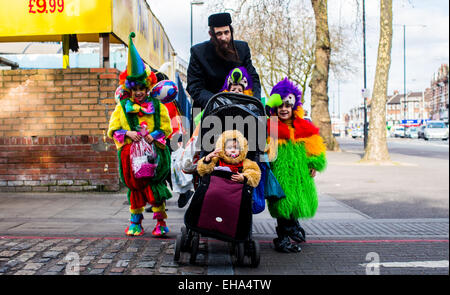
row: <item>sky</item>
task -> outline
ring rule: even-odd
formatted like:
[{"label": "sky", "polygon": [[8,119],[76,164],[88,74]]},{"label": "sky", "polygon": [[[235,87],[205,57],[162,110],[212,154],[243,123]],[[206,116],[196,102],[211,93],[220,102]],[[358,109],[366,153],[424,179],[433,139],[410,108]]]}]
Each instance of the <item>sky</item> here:
[{"label": "sky", "polygon": [[[388,95],[392,94],[395,89],[403,93],[404,83],[403,25],[405,25],[406,71],[406,92],[413,91],[423,91],[430,86],[430,81],[433,75],[443,63],[449,64],[449,3],[445,0],[393,0],[393,37],[391,55],[391,64],[388,85]],[[147,0],[151,9],[160,21],[178,55],[187,62],[189,61],[190,37],[190,0]],[[356,70],[354,74],[338,79],[330,74],[328,95],[330,100],[330,113],[345,113],[362,102],[361,91],[364,85],[363,78],[363,61],[362,54],[363,50],[362,23],[353,31],[356,49],[360,56],[353,61]],[[373,0],[366,0],[366,61],[367,87],[371,93],[373,87],[376,65],[379,35],[379,1]],[[358,11],[357,0],[329,0],[328,5],[329,26],[336,25],[339,21],[344,23],[361,21],[362,9],[361,0]],[[208,15],[221,11],[207,11],[207,5],[194,5],[193,10],[193,45],[209,39],[208,33],[207,20]],[[304,108],[309,110],[310,91],[306,91]]]}]

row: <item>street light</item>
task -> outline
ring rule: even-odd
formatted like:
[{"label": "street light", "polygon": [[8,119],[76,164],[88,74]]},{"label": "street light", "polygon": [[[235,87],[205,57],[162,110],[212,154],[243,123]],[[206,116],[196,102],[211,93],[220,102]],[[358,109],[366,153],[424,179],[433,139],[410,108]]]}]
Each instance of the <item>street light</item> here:
[{"label": "street light", "polygon": [[[364,91],[365,93],[367,88],[366,81],[366,39],[365,18],[365,0],[363,0],[363,49],[363,53],[364,73]],[[367,111],[366,100],[366,96],[363,95],[364,105],[364,130],[364,149],[366,148],[367,144],[367,138],[368,134],[367,125]]]},{"label": "street light", "polygon": [[190,4],[190,15],[191,13],[190,22],[190,42],[191,48],[193,45],[193,6],[196,5],[202,5],[205,3],[202,1],[191,1]]},{"label": "street light", "polygon": [[[406,136],[406,108],[407,104],[406,100],[407,96],[406,89],[406,26],[411,27],[426,27],[426,25],[406,25],[404,24],[400,26],[404,27],[403,28],[403,62],[404,82],[404,101],[405,105],[404,106],[404,114],[405,126],[404,131]],[[393,25],[399,26],[399,24],[395,24]]]}]

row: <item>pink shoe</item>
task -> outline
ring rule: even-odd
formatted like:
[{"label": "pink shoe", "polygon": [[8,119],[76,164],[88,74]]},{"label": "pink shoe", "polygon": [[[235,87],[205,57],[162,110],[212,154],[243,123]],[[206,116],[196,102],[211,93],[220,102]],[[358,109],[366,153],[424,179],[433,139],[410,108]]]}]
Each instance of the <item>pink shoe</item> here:
[{"label": "pink shoe", "polygon": [[153,231],[152,230],[152,235],[156,237],[160,237],[165,235],[165,234],[169,232],[169,230],[164,220],[158,220],[158,221]]}]

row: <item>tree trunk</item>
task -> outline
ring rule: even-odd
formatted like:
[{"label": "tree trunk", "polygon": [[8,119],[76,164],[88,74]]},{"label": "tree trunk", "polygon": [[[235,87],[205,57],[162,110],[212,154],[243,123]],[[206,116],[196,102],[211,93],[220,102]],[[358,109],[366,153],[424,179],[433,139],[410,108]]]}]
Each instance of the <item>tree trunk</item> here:
[{"label": "tree trunk", "polygon": [[363,161],[375,161],[379,162],[386,161],[390,161],[390,157],[388,152],[386,134],[386,111],[387,93],[389,72],[391,61],[392,33],[392,0],[380,0],[380,34],[375,79],[373,89],[373,93],[371,101],[370,125],[367,144]]},{"label": "tree trunk", "polygon": [[311,0],[312,5],[314,10],[316,35],[315,50],[315,61],[310,84],[311,92],[311,118],[314,124],[320,128],[320,134],[323,138],[328,150],[335,151],[340,151],[339,145],[332,133],[331,122],[329,111],[328,84],[328,79],[330,60],[331,49],[327,17],[327,0]]}]

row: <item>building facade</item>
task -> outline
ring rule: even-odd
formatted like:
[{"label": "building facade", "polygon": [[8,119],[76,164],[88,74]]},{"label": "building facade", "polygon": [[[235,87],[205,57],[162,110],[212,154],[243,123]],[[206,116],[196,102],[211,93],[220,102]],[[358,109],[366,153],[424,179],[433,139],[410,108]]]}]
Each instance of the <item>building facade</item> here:
[{"label": "building facade", "polygon": [[399,91],[394,91],[394,95],[388,96],[386,107],[386,117],[387,125],[391,126],[403,124],[412,125],[418,125],[425,120],[429,119],[430,115],[429,103],[425,101],[425,97],[424,92],[409,92],[405,95],[398,92]]},{"label": "building facade", "polygon": [[428,102],[430,110],[430,119],[435,120],[440,120],[448,122],[449,118],[449,95],[448,91],[449,85],[449,69],[447,64],[442,64],[438,71],[434,73],[430,83],[430,87],[425,90],[425,100]]}]

